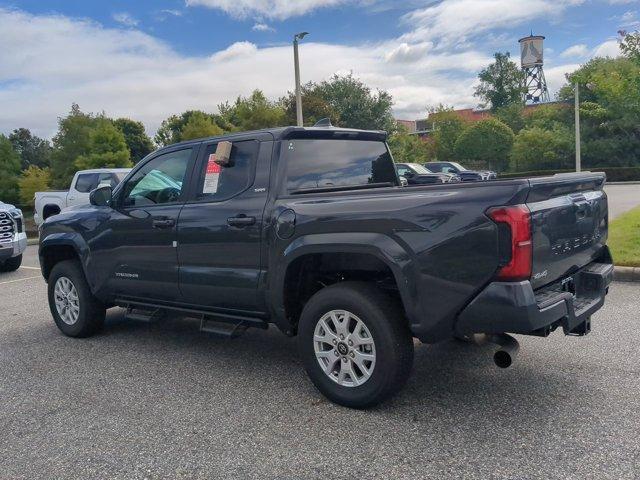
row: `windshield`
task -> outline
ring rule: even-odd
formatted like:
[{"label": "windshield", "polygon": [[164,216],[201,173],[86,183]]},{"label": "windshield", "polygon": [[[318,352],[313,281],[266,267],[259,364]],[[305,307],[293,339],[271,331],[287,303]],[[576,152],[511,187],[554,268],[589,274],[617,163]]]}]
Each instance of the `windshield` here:
[{"label": "windshield", "polygon": [[420,174],[429,174],[434,173],[422,165],[413,163],[410,164],[407,164],[415,173]]},{"label": "windshield", "polygon": [[458,170],[461,171],[468,171],[468,169],[467,169],[458,163],[454,162],[449,163]]},{"label": "windshield", "polygon": [[287,166],[287,186],[289,191],[323,188],[363,187],[367,185],[386,184],[398,185],[395,167],[385,143],[381,141],[349,140],[317,139],[297,139],[284,142],[283,153]]}]

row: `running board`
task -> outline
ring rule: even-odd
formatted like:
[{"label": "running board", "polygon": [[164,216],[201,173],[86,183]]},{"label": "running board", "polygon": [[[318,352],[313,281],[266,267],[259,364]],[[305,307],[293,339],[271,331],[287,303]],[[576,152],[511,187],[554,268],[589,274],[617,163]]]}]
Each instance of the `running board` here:
[{"label": "running board", "polygon": [[159,309],[143,309],[130,306],[126,308],[125,319],[130,320],[137,321],[147,323],[151,323],[161,319],[164,315],[163,311]]},{"label": "running board", "polygon": [[224,338],[237,338],[249,328],[253,328],[268,329],[269,324],[263,319],[239,315],[214,312],[153,304],[149,303],[120,299],[116,299],[114,304],[127,309],[126,318],[136,320],[145,321],[149,322],[156,318],[161,317],[165,310],[170,310],[182,314],[186,317],[197,318],[200,320],[200,331]]}]

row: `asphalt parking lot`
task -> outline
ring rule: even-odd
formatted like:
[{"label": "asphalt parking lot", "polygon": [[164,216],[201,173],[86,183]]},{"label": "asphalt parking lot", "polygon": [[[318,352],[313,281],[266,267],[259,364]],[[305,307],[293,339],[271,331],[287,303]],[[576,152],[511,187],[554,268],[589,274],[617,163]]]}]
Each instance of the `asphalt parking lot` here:
[{"label": "asphalt parking lot", "polygon": [[640,204],[640,183],[632,183],[622,184],[608,184],[605,186],[605,190],[608,196],[608,202],[610,218],[614,218]]},{"label": "asphalt parking lot", "polygon": [[605,309],[594,317],[594,332],[585,338],[565,337],[559,332],[546,339],[521,337],[521,354],[509,370],[498,370],[491,361],[492,349],[453,342],[417,347],[414,372],[405,390],[388,403],[370,411],[354,411],[331,404],[316,391],[301,369],[293,340],[275,331],[250,331],[238,340],[221,340],[199,333],[195,322],[169,319],[152,324],[125,321],[119,308],[109,311],[105,332],[87,340],[75,340],[62,336],[53,324],[47,306],[45,285],[36,268],[35,248],[30,246],[24,268],[0,278],[0,478],[306,478],[639,478],[640,472],[640,368],[638,316],[640,309],[640,285],[614,283]]}]

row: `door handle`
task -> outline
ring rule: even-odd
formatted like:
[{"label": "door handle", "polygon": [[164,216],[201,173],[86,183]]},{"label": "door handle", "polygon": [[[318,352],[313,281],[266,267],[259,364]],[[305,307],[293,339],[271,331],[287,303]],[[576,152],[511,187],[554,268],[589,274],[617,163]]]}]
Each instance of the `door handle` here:
[{"label": "door handle", "polygon": [[236,217],[231,217],[226,220],[229,226],[243,227],[252,225],[256,223],[256,218],[252,216],[240,215]]},{"label": "door handle", "polygon": [[175,220],[171,219],[154,219],[152,223],[153,227],[156,228],[170,228],[174,226],[175,224]]}]

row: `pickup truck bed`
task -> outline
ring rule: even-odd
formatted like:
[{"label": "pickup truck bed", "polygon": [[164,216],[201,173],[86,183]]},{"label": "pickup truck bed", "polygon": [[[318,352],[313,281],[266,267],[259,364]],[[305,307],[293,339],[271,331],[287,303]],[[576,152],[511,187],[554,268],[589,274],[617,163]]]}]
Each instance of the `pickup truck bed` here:
[{"label": "pickup truck bed", "polygon": [[[604,173],[567,174],[544,178],[401,187],[383,132],[290,127],[187,142],[163,149],[139,164],[118,187],[94,190],[91,205],[74,208],[43,223],[40,252],[43,275],[48,282],[53,319],[67,336],[89,335],[101,325],[105,306],[119,304],[129,310],[173,309],[199,318],[204,331],[220,331],[213,323],[230,324],[232,335],[247,327],[274,324],[287,335],[298,335],[302,362],[315,385],[333,401],[358,408],[377,403],[398,389],[411,369],[412,336],[429,343],[473,333],[497,334],[516,333],[546,336],[558,327],[575,336],[590,332],[590,315],[602,306],[611,279],[612,263],[606,244],[608,220]],[[87,292],[83,300],[98,321],[77,313],[57,292],[68,284],[61,277]]]}]

